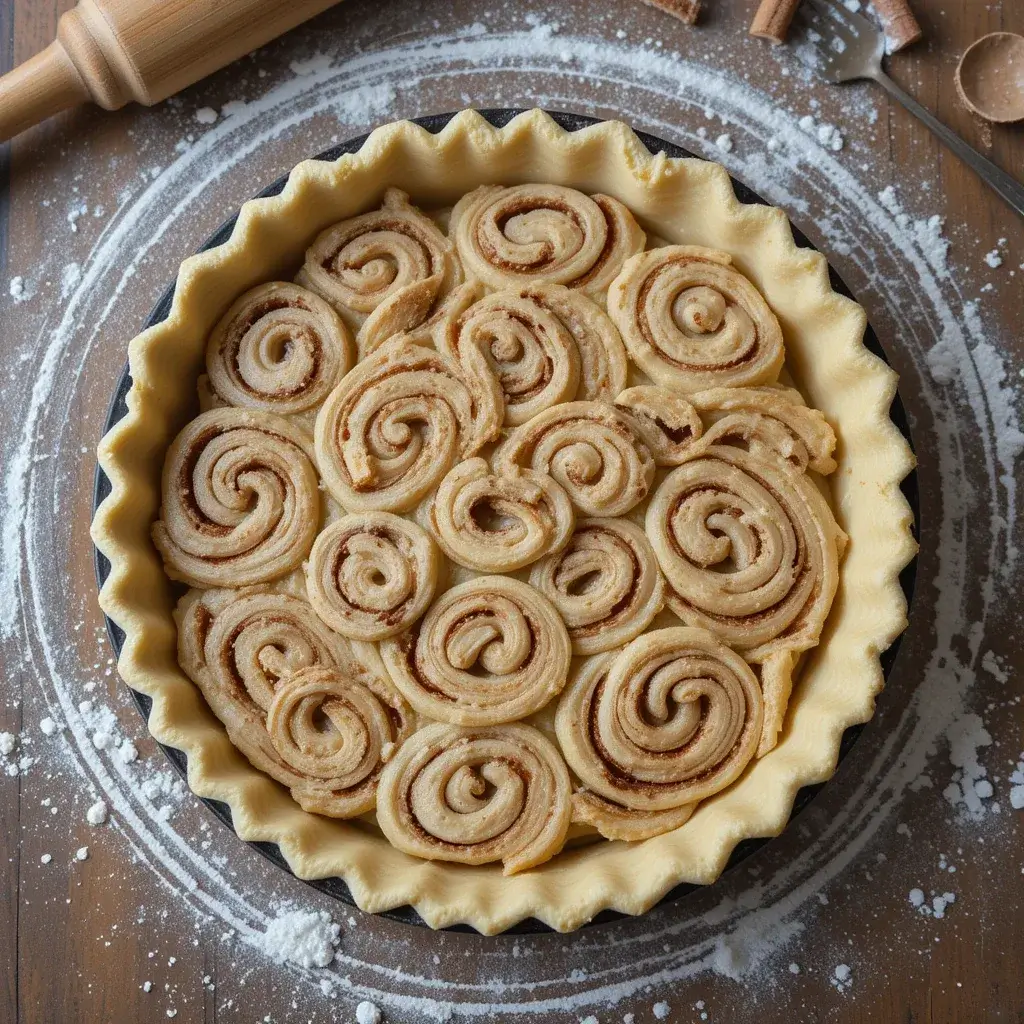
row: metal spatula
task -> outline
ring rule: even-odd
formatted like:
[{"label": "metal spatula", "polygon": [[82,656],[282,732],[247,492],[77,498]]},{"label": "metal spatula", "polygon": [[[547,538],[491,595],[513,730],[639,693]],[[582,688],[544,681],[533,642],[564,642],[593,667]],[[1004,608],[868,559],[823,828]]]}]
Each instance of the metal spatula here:
[{"label": "metal spatula", "polygon": [[1024,217],[1024,186],[972,147],[893,81],[882,68],[885,45],[883,33],[865,18],[827,0],[803,0],[797,12],[790,35],[795,54],[806,64],[828,81],[837,84],[861,79],[870,79],[882,85],[888,93],[922,121],[956,154],[977,172],[996,192],[1020,214]]}]

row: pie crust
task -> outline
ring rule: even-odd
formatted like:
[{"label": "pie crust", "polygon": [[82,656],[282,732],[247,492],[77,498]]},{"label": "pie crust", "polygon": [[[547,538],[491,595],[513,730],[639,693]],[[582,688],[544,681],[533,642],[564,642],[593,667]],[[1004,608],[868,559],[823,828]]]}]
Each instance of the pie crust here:
[{"label": "pie crust", "polygon": [[[898,384],[894,372],[863,346],[866,317],[861,306],[831,290],[825,257],[795,244],[783,210],[738,202],[725,169],[714,163],[652,155],[626,125],[610,121],[569,133],[537,109],[497,129],[473,111],[462,111],[437,135],[406,121],[375,130],[356,154],[298,164],[280,195],[244,203],[229,241],[181,263],[170,315],[131,341],[128,412],[100,443],[98,458],[112,486],[92,522],[93,541],[112,566],[99,598],[103,610],[126,634],[118,669],[128,686],[152,698],[149,728],[156,739],[187,754],[189,785],[198,795],[227,803],[240,838],[276,843],[297,877],[344,879],[362,910],[382,911],[410,904],[432,928],[464,923],[490,935],[532,916],[560,931],[576,929],[605,908],[639,915],[679,883],[709,884],[719,876],[738,841],[781,833],[799,788],[826,780],[834,771],[844,729],[869,720],[884,680],[879,656],[906,626],[906,603],[898,575],[915,553],[911,511],[898,485],[914,466],[912,451],[887,414]],[[386,187],[402,189],[421,207],[447,207],[483,184],[540,182],[618,199],[652,232],[668,243],[724,251],[767,301],[783,328],[787,374],[811,406],[823,412],[838,434],[837,469],[828,479],[834,516],[849,538],[836,595],[819,646],[805,656],[778,744],[728,788],[698,805],[665,811],[675,829],[639,843],[602,842],[565,849],[557,858],[509,878],[498,863],[478,866],[417,859],[404,853],[367,825],[312,814],[244,757],[179,665],[174,592],[149,532],[160,513],[162,467],[171,442],[195,413],[195,382],[203,371],[208,336],[225,317],[233,298],[266,281],[292,278],[310,242],[339,221],[380,207]],[[486,189],[461,213],[460,230],[483,229],[496,212]],[[371,351],[386,332],[376,312],[351,329],[361,354]],[[642,386],[618,397],[621,414],[642,421],[646,399]],[[456,297],[459,287],[439,252],[435,278]],[[578,818],[607,813],[589,793],[573,808]],[[515,726],[472,726],[480,744]],[[437,725],[429,739],[443,746],[454,726]],[[634,839],[627,820],[608,827]],[[757,357],[772,363],[771,345]],[[245,411],[221,410],[244,421]],[[713,391],[701,396],[715,410]]]}]

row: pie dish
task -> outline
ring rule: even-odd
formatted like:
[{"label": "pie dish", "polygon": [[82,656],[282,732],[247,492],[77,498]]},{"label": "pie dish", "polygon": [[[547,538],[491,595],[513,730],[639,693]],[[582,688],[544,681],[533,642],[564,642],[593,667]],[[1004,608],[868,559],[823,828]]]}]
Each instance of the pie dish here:
[{"label": "pie dish", "polygon": [[[364,910],[411,904],[433,927],[463,922],[490,934],[530,916],[567,931],[609,908],[639,914],[679,882],[713,882],[740,839],[779,833],[798,789],[832,774],[844,728],[869,719],[883,679],[878,656],[905,627],[907,606],[897,577],[914,553],[910,511],[898,485],[914,464],[909,448],[888,417],[896,376],[862,342],[866,321],[861,307],[832,291],[823,257],[796,246],[782,211],[738,203],[724,168],[651,154],[625,126],[609,122],[570,134],[535,110],[497,129],[470,111],[457,116],[436,136],[406,122],[377,130],[353,156],[298,165],[281,195],[245,204],[229,242],[182,263],[171,316],[131,342],[128,414],[102,442],[99,461],[113,488],[97,512],[92,536],[112,565],[100,602],[126,635],[119,666],[125,682],[154,701],[149,726],[159,741],[186,752],[193,791],[228,804],[240,837],[275,842],[300,878],[342,877]],[[328,818],[340,808],[301,772],[283,788],[266,776],[288,742],[310,749],[308,699],[354,680],[388,719],[373,750],[389,749],[380,784],[389,796],[433,749],[448,755],[462,744],[505,744],[536,761],[543,808],[561,807],[575,785],[571,816],[609,836],[640,840],[571,843],[552,861],[536,854],[561,811],[535,823],[504,865],[441,862],[401,820],[408,801],[377,798],[377,824]],[[772,406],[771,422],[821,410],[800,436],[799,468],[767,488],[817,512],[817,543],[799,545],[813,583],[779,631],[734,621],[736,608],[694,590],[691,568],[665,555],[679,539],[649,511],[750,471],[751,451],[713,436],[737,416],[738,391]],[[593,772],[585,709],[630,672],[683,648],[691,658],[714,658],[757,714],[731,726],[725,787],[636,804]],[[570,587],[550,627],[544,659],[561,681],[530,680],[439,710],[438,687],[402,677],[413,623],[439,621],[469,600],[553,609],[561,595],[551,558],[614,548],[651,543],[668,586],[655,567],[639,590],[633,615],[609,624],[613,651],[573,616]],[[578,359],[570,384],[547,380],[548,392],[480,372],[476,385],[448,400],[457,429],[416,471],[392,475],[367,508],[360,456],[344,458],[344,441],[371,389],[398,379],[436,380],[455,365],[458,386],[484,353],[442,329],[451,305],[486,320],[510,293],[550,312],[582,293],[601,315],[566,317]],[[320,523],[318,475],[350,519],[392,531],[420,572],[388,638],[340,601],[318,619],[305,605],[294,617],[330,655],[330,665],[304,668],[289,676],[288,693],[219,709],[208,638],[239,627],[239,604],[289,608],[330,590],[330,565],[344,529]],[[254,569],[235,529],[222,530],[212,558],[195,552],[183,515],[167,515],[178,481],[194,474],[196,437],[264,435],[270,421],[274,462],[288,481],[270,554],[278,581],[306,562],[304,595]],[[307,395],[297,380],[274,413],[253,408],[229,358],[219,371],[205,359],[212,335],[228,351],[241,297],[252,290],[264,316],[299,296],[303,316],[315,319],[323,377]],[[758,340],[744,360],[725,360],[728,377],[707,377],[707,356],[666,358],[649,312],[660,274],[692,272],[716,274],[686,285],[728,296]],[[422,209],[452,208],[451,224],[419,228],[425,259],[397,302],[366,303],[315,277],[363,218],[405,223]],[[494,232],[518,215],[525,182],[543,210],[583,194],[579,223],[598,217],[621,252],[607,260],[607,245],[582,269],[568,257],[537,281],[493,258]],[[456,514],[462,496],[495,486],[494,475],[527,483],[551,522],[538,559],[529,534],[507,552],[472,537],[473,522]],[[609,446],[627,435],[632,454],[614,487],[587,486],[544,453],[551,437],[580,419]],[[408,511],[436,492],[429,531],[448,560],[456,553],[472,573],[430,590],[432,547],[419,551]],[[607,329],[609,316],[629,349],[630,366],[609,345],[587,346],[582,335]],[[703,459],[686,458],[686,430],[656,430],[668,411],[691,420],[690,440],[705,441]],[[361,785],[339,785],[351,814],[363,813],[369,798]],[[646,531],[628,518],[675,459],[648,503]],[[174,614],[177,596],[156,548],[176,578],[194,586]],[[197,418],[194,388],[205,368],[211,378]],[[834,428],[839,444],[821,443],[823,423]],[[662,598],[679,618],[655,619]],[[790,700],[785,699],[797,658],[803,662]],[[797,391],[775,386],[779,372]],[[657,237],[649,252],[638,233]]]}]

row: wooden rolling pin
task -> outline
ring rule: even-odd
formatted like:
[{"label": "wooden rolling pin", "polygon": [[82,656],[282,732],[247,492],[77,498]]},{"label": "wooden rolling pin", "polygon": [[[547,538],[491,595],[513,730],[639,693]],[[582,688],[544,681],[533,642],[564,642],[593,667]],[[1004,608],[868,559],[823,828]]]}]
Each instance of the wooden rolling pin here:
[{"label": "wooden rolling pin", "polygon": [[151,106],[262,45],[333,5],[338,0],[82,0],[59,19],[57,39],[41,52],[0,79],[0,141],[7,140],[27,128],[63,110],[90,100],[111,111],[133,100]]}]

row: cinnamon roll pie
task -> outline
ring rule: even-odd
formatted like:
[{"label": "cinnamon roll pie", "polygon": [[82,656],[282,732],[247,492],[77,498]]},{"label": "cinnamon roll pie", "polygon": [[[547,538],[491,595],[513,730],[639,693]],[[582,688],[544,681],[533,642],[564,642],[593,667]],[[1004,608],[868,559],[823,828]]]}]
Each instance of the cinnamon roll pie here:
[{"label": "cinnamon roll pie", "polygon": [[[260,796],[216,775],[225,755],[192,743],[180,717],[165,740],[186,750],[202,793],[231,801],[245,836],[275,841],[303,877],[343,873],[361,905],[379,908],[412,901],[434,925],[467,920],[489,931],[531,914],[569,928],[606,906],[640,911],[679,880],[711,881],[739,838],[781,830],[798,784],[820,780],[834,752],[806,730],[865,720],[881,679],[876,653],[896,634],[898,586],[879,589],[869,642],[851,645],[843,616],[858,614],[858,585],[895,577],[911,550],[894,461],[884,480],[873,471],[864,438],[902,452],[884,415],[895,383],[859,343],[864,314],[829,290],[821,260],[794,245],[778,212],[735,204],[724,173],[710,165],[652,158],[622,130],[554,136],[539,116],[491,134],[483,164],[465,115],[436,137],[396,128],[387,180],[448,205],[422,205],[353,158],[296,170],[286,193],[247,214],[288,207],[295,219],[274,221],[282,252],[237,271],[186,352],[204,377],[188,381],[193,406],[155,403],[167,436],[144,447],[166,453],[159,492],[145,504],[146,556],[176,583],[178,685],[204,701],[244,760],[231,778],[258,779]],[[139,409],[159,390],[145,372],[159,337],[132,348]],[[113,502],[101,538],[138,521],[138,511]],[[854,392],[873,395],[867,432],[845,399]],[[128,631],[127,666],[139,666],[153,649]],[[155,682],[156,729],[172,719]],[[883,535],[893,541],[877,568],[868,563]],[[538,160],[546,180],[522,183]],[[869,492],[881,510],[860,511]],[[542,155],[566,146],[563,163]]]}]

